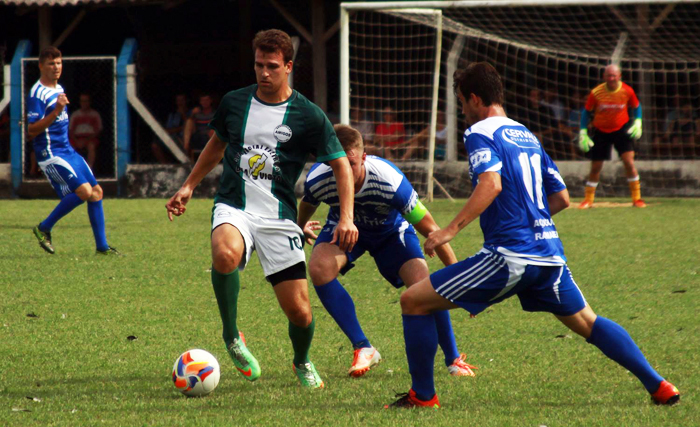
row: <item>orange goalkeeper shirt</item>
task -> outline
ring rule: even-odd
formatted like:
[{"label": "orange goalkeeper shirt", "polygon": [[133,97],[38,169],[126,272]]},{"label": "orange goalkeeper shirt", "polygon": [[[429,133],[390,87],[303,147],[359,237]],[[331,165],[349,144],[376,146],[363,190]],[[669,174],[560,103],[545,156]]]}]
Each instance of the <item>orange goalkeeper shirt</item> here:
[{"label": "orange goalkeeper shirt", "polygon": [[614,132],[622,128],[629,120],[628,108],[637,108],[639,105],[639,101],[633,89],[628,85],[620,81],[620,87],[614,91],[609,91],[605,83],[600,84],[592,90],[588,97],[585,107],[588,112],[593,112],[594,116],[592,124],[598,130],[608,133]]}]

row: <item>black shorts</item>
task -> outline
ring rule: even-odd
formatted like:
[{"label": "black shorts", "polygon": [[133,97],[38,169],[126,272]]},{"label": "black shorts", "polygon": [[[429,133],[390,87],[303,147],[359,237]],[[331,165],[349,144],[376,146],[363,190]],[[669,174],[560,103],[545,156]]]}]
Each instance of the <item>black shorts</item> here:
[{"label": "black shorts", "polygon": [[611,160],[611,149],[614,146],[619,156],[626,152],[634,151],[634,144],[633,140],[627,132],[629,128],[629,123],[617,131],[608,133],[595,129],[591,130],[591,138],[595,144],[586,155],[590,159],[596,161],[607,160]]}]

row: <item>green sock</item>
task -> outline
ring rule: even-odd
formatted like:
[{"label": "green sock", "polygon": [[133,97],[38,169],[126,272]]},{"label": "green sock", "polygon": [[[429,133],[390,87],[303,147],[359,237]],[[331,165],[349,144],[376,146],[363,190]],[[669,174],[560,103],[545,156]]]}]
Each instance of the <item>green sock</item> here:
[{"label": "green sock", "polygon": [[297,326],[290,322],[289,323],[289,334],[294,350],[294,356],[293,363],[297,365],[309,362],[309,352],[315,329],[315,320],[313,317],[311,323],[305,328]]},{"label": "green sock", "polygon": [[212,267],[211,274],[212,282],[223,326],[223,338],[227,347],[233,342],[233,340],[239,337],[239,332],[236,324],[237,312],[237,303],[240,286],[238,269],[228,274],[221,274]]}]

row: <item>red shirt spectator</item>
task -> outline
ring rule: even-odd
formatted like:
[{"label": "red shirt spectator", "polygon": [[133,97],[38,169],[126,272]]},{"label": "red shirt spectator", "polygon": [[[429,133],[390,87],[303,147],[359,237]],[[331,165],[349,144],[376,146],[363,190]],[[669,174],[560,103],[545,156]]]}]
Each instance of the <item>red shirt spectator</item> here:
[{"label": "red shirt spectator", "polygon": [[391,107],[385,107],[383,111],[383,122],[377,125],[375,132],[375,141],[379,146],[390,147],[403,144],[405,143],[405,128],[403,124],[397,120],[396,115]]}]

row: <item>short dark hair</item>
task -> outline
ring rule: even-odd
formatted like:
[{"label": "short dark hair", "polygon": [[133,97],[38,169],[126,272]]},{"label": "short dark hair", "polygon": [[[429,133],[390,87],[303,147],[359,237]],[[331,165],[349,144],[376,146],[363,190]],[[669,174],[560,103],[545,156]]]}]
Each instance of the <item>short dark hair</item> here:
[{"label": "short dark hair", "polygon": [[294,53],[294,49],[291,38],[287,33],[281,30],[273,29],[257,32],[253,41],[253,50],[255,51],[260,50],[267,53],[281,52],[285,63],[286,63],[292,60]]},{"label": "short dark hair", "polygon": [[45,48],[40,52],[39,59],[39,63],[43,63],[44,61],[48,59],[52,59],[61,58],[62,54],[60,50],[53,46],[50,46]]},{"label": "short dark hair", "polygon": [[459,92],[468,100],[472,93],[481,98],[485,106],[489,106],[493,104],[503,105],[504,99],[504,90],[501,78],[497,71],[492,65],[487,62],[470,63],[466,68],[455,71],[453,89],[456,95]]},{"label": "short dark hair", "polygon": [[349,125],[339,124],[334,125],[334,129],[344,151],[349,151],[355,149],[361,154],[364,150],[363,138],[360,132]]}]

